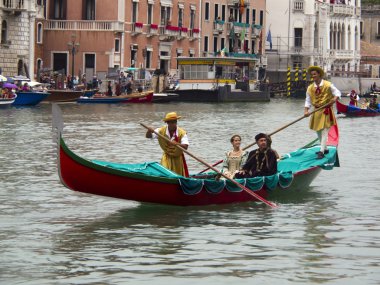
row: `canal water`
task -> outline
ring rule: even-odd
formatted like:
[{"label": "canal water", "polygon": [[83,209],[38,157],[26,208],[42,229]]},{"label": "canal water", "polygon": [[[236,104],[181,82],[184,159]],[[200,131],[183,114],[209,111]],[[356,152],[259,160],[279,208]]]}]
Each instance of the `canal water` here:
[{"label": "canal water", "polygon": [[[341,167],[322,172],[307,190],[296,198],[278,201],[280,208],[273,210],[262,204],[254,202],[234,205],[184,208],[152,205],[77,193],[62,187],[57,174],[55,144],[51,127],[51,105],[45,104],[30,108],[0,109],[0,284],[265,284],[380,284],[380,191],[379,158],[380,118],[338,118],[340,133],[339,155]],[[258,132],[270,133],[303,115],[303,100],[275,99],[267,103],[187,103],[104,105],[61,104],[65,125],[64,136],[68,145],[78,154],[86,158],[128,163],[160,160],[161,152],[157,144],[145,138],[145,131],[138,122],[159,127],[166,112],[177,111],[182,117],[178,124],[188,131],[191,152],[210,163],[217,162],[230,147],[229,139],[234,133],[242,134],[243,146],[251,143]],[[273,136],[273,147],[281,154],[297,149],[316,137],[308,127],[307,118]],[[202,165],[188,157],[189,170],[194,173],[203,169]]]}]

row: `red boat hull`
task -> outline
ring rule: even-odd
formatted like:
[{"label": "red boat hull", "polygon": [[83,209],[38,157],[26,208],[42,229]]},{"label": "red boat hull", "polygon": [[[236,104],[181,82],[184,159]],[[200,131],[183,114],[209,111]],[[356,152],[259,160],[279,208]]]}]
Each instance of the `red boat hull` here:
[{"label": "red boat hull", "polygon": [[356,117],[368,117],[379,116],[380,114],[380,112],[374,111],[376,110],[366,109],[361,109],[357,108],[357,110],[353,111],[349,110],[349,107],[338,100],[339,101],[336,101],[337,112],[340,113],[347,115],[345,116]]},{"label": "red boat hull", "polygon": [[[146,202],[182,206],[200,206],[205,205],[237,203],[251,201],[257,201],[255,198],[244,191],[238,192],[233,192],[223,189],[219,194],[212,194],[203,189],[198,194],[192,195],[188,195],[184,193],[177,179],[150,177],[142,175],[130,174],[98,165],[77,156],[69,150],[61,139],[59,154],[59,172],[62,183],[71,190],[98,195],[142,202]],[[268,192],[265,187],[254,192],[264,198],[277,192],[285,193],[291,190],[301,190],[308,186],[320,172],[321,168],[317,167],[313,167],[304,171],[296,173],[291,187],[286,189],[276,189]]]}]

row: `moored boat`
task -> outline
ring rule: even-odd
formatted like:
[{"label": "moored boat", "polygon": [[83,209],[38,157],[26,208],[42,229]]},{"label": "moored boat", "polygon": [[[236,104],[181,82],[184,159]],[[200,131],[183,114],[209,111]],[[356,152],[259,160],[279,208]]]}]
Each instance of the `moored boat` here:
[{"label": "moored boat", "polygon": [[60,90],[56,89],[52,89],[47,91],[51,94],[42,101],[45,102],[74,102],[80,97],[83,95],[83,91],[81,90],[66,90],[64,89]]},{"label": "moored boat", "polygon": [[132,93],[132,94],[116,96],[104,96],[95,94],[94,96],[90,97],[85,97],[83,96],[77,99],[78,104],[79,103],[95,103],[99,104],[104,103],[102,104],[123,103],[147,103],[152,102],[153,95],[153,91],[145,91],[147,92]]},{"label": "moored boat", "polygon": [[[225,204],[252,201],[257,200],[251,195],[227,180],[215,180],[214,175],[217,173],[210,173],[206,175],[194,175],[188,178],[180,176],[165,168],[156,162],[148,162],[136,164],[127,164],[85,159],[76,154],[67,146],[62,135],[63,125],[59,107],[54,103],[53,108],[53,125],[58,131],[57,141],[58,149],[58,171],[62,184],[72,190],[92,194],[137,201],[182,206],[197,206],[215,204]],[[273,197],[277,194],[292,193],[296,190],[304,191],[316,177],[322,169],[331,169],[335,166],[339,166],[337,147],[339,139],[337,126],[330,129],[328,146],[329,152],[323,159],[316,160],[316,152],[319,146],[312,146],[299,149],[284,156],[278,164],[278,173],[271,176],[235,180],[261,197]]]},{"label": "moored boat", "polygon": [[0,108],[6,108],[11,106],[14,102],[17,97],[17,95],[14,96],[16,97],[10,98],[1,98],[0,96]]},{"label": "moored boat", "polygon": [[356,117],[366,117],[379,116],[380,114],[380,113],[379,109],[363,109],[355,106],[343,104],[340,100],[336,101],[337,112],[340,113],[347,115],[345,116]]},{"label": "moored boat", "polygon": [[17,97],[13,104],[14,105],[30,105],[28,106],[36,105],[46,98],[51,94],[47,92],[27,92],[21,91],[23,92],[17,92]]}]

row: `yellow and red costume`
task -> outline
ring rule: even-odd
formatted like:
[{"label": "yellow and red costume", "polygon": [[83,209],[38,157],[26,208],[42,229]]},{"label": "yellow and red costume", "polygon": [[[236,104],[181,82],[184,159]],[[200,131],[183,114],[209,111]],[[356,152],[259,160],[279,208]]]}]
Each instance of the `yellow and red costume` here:
[{"label": "yellow and red costume", "polygon": [[[307,98],[309,95],[311,105],[313,105],[316,109],[332,101],[335,96],[332,91],[332,83],[325,80],[322,80],[319,86],[314,83],[310,85],[307,90]],[[336,119],[333,111],[332,106],[329,106],[312,114],[311,117],[309,127],[315,131],[319,131],[323,129],[327,129],[336,124]]]},{"label": "yellow and red costume", "polygon": [[[189,175],[187,166],[183,151],[181,150],[164,139],[158,136],[157,138],[160,146],[164,152],[161,160],[161,164],[165,167],[178,174],[183,176],[188,177]],[[166,137],[170,140],[182,144],[188,144],[188,140],[187,138],[186,131],[178,127],[172,136],[169,132],[167,126],[164,126],[156,130],[159,134]]]}]

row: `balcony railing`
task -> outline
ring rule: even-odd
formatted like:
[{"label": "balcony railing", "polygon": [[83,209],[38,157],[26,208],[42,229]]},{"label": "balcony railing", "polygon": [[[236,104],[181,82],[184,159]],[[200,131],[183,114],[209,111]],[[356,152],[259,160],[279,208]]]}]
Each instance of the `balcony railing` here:
[{"label": "balcony railing", "polygon": [[341,4],[334,4],[330,5],[330,13],[333,15],[353,16],[356,15],[355,12],[354,7],[352,6]]},{"label": "balcony railing", "polygon": [[354,58],[354,51],[350,50],[336,50],[330,49],[329,51],[328,49],[328,53],[330,57],[330,58],[334,59],[349,60]]},{"label": "balcony railing", "polygon": [[298,12],[304,12],[304,0],[294,0],[293,5],[293,11]]},{"label": "balcony railing", "polygon": [[188,37],[188,29],[185,27],[181,27],[179,32],[178,39],[180,40]]},{"label": "balcony railing", "polygon": [[200,30],[196,28],[192,28],[194,29],[190,29],[189,38],[190,42],[191,41],[198,39],[200,34]]},{"label": "balcony railing", "polygon": [[132,23],[132,31],[131,29],[132,35],[134,35],[141,34],[143,31],[143,23],[142,23],[134,22],[136,23]]},{"label": "balcony railing", "polygon": [[27,0],[0,0],[0,8],[7,11],[19,11],[26,10],[27,8],[26,4]]},{"label": "balcony railing", "polygon": [[260,36],[260,33],[262,29],[262,26],[260,25],[253,24],[251,28],[252,33],[252,37],[256,37],[255,38]]},{"label": "balcony railing", "polygon": [[[227,2],[229,6],[239,6],[241,4],[241,0],[228,0],[228,2]],[[248,7],[249,5],[249,0],[244,0],[243,3],[244,7]]]},{"label": "balcony railing", "polygon": [[215,20],[213,24],[213,30],[214,34],[219,34],[223,32],[224,28],[224,23],[225,23],[224,21],[216,20]]},{"label": "balcony railing", "polygon": [[61,20],[48,20],[44,26],[44,30],[70,30],[93,31],[111,31],[124,32],[124,25],[122,22],[110,21],[75,21],[69,20],[71,21]]},{"label": "balcony railing", "polygon": [[148,28],[147,37],[150,37],[158,35],[158,32],[159,28],[157,24],[151,24],[147,26],[149,27]]}]

